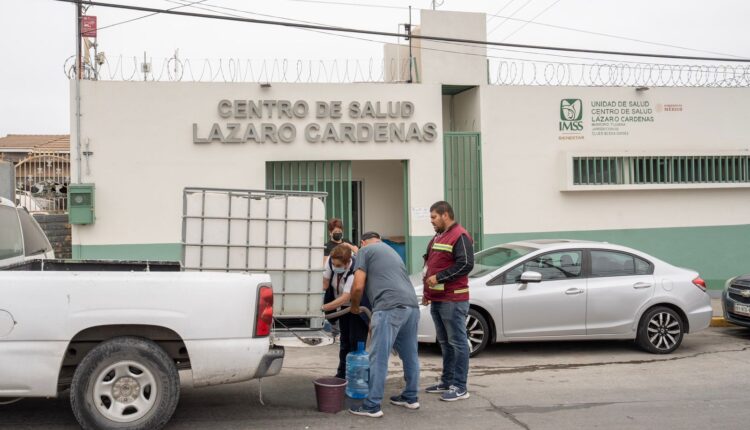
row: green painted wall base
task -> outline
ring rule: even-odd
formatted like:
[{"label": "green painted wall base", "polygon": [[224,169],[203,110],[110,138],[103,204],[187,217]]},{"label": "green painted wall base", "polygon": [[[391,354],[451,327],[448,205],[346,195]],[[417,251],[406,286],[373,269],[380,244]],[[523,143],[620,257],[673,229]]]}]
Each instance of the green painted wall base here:
[{"label": "green painted wall base", "polygon": [[179,243],[160,243],[158,244],[132,244],[110,245],[73,245],[72,248],[73,259],[82,260],[137,260],[160,261],[180,261],[182,257],[182,245]]},{"label": "green painted wall base", "polygon": [[[484,234],[485,247],[521,240],[556,238],[601,241],[628,246],[645,252],[676,266],[692,269],[700,273],[710,289],[717,290],[723,289],[725,281],[734,276],[750,272],[750,225],[738,225],[734,226],[715,226],[671,228],[605,230],[514,233]],[[162,243],[158,244],[93,245],[73,245],[73,259],[84,259],[146,260],[155,261],[180,261],[182,256],[182,246],[178,243]],[[428,243],[432,236],[411,236],[409,244],[409,273],[417,273],[422,269],[423,257]]]},{"label": "green painted wall base", "polygon": [[[488,247],[515,241],[535,239],[570,239],[600,241],[627,246],[645,252],[676,266],[696,270],[706,282],[709,289],[720,290],[724,288],[725,281],[731,277],[750,272],[750,225],[735,225],[733,226],[714,226],[638,229],[512,233],[488,234],[484,235],[484,246]],[[422,269],[422,257],[432,236],[412,236],[410,273],[415,273]]]}]

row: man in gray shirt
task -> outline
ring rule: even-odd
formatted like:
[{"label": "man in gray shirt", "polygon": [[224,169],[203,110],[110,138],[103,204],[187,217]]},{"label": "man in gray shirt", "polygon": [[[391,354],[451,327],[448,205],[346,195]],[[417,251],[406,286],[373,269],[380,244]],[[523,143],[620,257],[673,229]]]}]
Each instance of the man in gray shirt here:
[{"label": "man in gray shirt", "polygon": [[350,413],[372,417],[384,416],[381,408],[388,365],[388,357],[391,349],[396,349],[403,363],[406,386],[401,394],[389,397],[392,404],[412,409],[419,409],[418,396],[419,368],[417,330],[420,316],[419,307],[414,288],[409,279],[405,265],[396,251],[381,241],[378,233],[368,232],[362,235],[362,245],[357,257],[354,279],[351,294],[351,313],[360,313],[359,306],[364,291],[372,305],[373,312],[370,324],[371,336],[369,394],[361,406],[351,408]]}]

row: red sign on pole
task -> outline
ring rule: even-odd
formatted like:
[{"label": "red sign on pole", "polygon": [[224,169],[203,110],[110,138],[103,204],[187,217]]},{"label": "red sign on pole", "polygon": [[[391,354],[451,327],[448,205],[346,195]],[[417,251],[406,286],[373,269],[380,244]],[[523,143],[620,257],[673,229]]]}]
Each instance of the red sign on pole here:
[{"label": "red sign on pole", "polygon": [[84,37],[88,37],[97,38],[97,16],[82,16],[81,31],[81,35]]}]

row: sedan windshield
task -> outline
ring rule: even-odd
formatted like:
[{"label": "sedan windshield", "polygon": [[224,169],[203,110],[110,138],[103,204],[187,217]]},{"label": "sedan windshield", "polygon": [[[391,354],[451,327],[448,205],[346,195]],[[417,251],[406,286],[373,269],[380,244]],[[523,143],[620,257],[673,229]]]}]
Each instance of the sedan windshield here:
[{"label": "sedan windshield", "polygon": [[474,278],[484,276],[517,259],[537,249],[533,248],[513,245],[502,245],[502,246],[490,248],[479,252],[475,254],[475,263],[472,272],[470,272],[469,277]]}]

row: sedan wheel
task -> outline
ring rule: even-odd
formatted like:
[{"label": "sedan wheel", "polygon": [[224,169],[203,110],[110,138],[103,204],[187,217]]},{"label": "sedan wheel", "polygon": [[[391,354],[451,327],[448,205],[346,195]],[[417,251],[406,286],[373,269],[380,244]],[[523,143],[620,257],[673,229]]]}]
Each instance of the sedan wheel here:
[{"label": "sedan wheel", "polygon": [[466,329],[470,350],[470,356],[473,357],[479,354],[487,346],[491,334],[489,329],[489,325],[483,315],[474,309],[470,309],[466,319]]},{"label": "sedan wheel", "polygon": [[667,354],[672,352],[677,349],[681,343],[684,335],[684,326],[681,318],[674,310],[664,307],[657,307],[648,311],[642,318],[638,329],[637,342],[639,346],[649,352],[659,354]]}]

